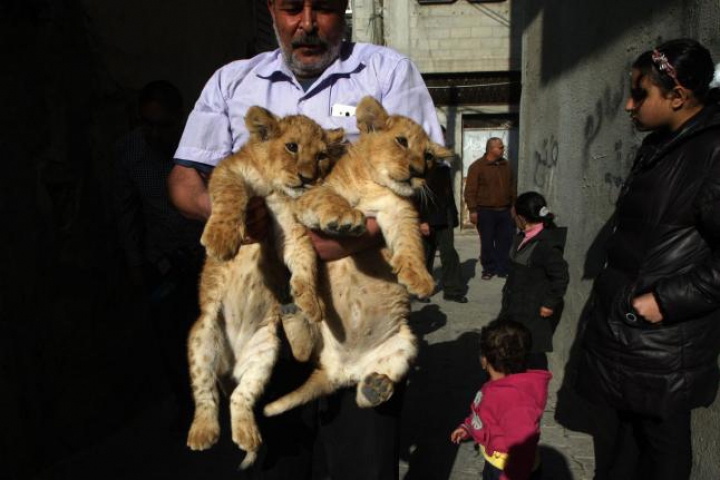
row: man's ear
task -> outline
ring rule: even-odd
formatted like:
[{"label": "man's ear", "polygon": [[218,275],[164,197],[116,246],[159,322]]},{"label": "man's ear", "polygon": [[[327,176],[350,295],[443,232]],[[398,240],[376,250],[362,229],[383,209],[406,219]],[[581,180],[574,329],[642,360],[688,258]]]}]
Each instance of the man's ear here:
[{"label": "man's ear", "polygon": [[245,123],[252,139],[260,141],[266,141],[279,135],[279,119],[269,111],[259,106],[252,106],[247,112],[245,116]]},{"label": "man's ear", "polygon": [[389,117],[388,113],[376,99],[370,96],[366,96],[358,103],[356,110],[357,125],[361,133],[368,133],[374,131],[386,129]]}]

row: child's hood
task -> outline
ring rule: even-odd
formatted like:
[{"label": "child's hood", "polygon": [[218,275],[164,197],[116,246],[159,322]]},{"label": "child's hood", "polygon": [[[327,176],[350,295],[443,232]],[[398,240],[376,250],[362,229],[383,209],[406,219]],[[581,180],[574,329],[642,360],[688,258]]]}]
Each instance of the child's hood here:
[{"label": "child's hood", "polygon": [[506,396],[516,397],[517,393],[521,393],[534,406],[540,410],[544,410],[547,399],[549,381],[553,377],[550,372],[543,370],[529,370],[522,373],[512,374],[505,377],[488,383],[487,388],[494,390],[494,395],[505,397]]}]

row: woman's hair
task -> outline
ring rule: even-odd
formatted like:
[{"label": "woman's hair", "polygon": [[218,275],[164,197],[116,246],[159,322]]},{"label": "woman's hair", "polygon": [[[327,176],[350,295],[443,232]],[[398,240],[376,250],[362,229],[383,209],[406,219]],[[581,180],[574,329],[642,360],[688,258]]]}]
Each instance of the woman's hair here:
[{"label": "woman's hair", "polygon": [[676,86],[681,86],[693,92],[696,99],[704,104],[719,98],[718,89],[709,87],[713,79],[715,68],[710,52],[698,42],[692,39],[676,39],[665,42],[654,49],[644,52],[637,58],[632,67],[640,71],[641,75],[646,76],[665,93],[669,92]]},{"label": "woman's hair", "polygon": [[518,322],[498,319],[491,322],[480,330],[480,344],[481,354],[496,371],[506,374],[520,373],[526,371],[528,359],[532,342],[531,334],[527,328]]},{"label": "woman's hair", "polygon": [[554,221],[555,215],[548,210],[545,198],[539,193],[531,191],[532,192],[526,192],[518,196],[515,202],[515,213],[521,216],[527,221],[531,223],[541,223],[548,228],[556,228]]}]

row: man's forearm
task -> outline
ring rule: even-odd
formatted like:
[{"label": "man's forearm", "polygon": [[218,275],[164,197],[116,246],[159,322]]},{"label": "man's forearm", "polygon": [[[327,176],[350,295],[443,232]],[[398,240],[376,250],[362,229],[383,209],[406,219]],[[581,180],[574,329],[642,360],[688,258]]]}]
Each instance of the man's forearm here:
[{"label": "man's forearm", "polygon": [[192,168],[179,165],[175,165],[172,170],[168,178],[168,187],[171,201],[181,214],[190,219],[205,221],[209,218],[211,211],[211,203],[206,183],[197,171]]}]

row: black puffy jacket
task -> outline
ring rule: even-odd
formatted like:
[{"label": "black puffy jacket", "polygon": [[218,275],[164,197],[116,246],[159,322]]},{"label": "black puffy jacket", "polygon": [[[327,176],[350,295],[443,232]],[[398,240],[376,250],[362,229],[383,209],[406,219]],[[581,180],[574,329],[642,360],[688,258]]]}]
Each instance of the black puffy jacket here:
[{"label": "black puffy jacket", "polygon": [[[500,318],[514,320],[524,324],[532,334],[532,352],[548,352],[553,350],[552,337],[561,313],[563,300],[569,281],[568,265],[563,257],[567,228],[545,228],[536,236],[531,239],[517,250],[524,236],[518,234],[511,250],[509,276],[503,289],[502,306]],[[547,319],[540,316],[540,307],[545,307],[554,310],[553,315]]]},{"label": "black puffy jacket", "polygon": [[[645,139],[617,203],[614,230],[609,242],[606,267],[594,284],[593,302],[583,341],[583,354],[578,379],[579,392],[590,398],[600,395],[614,407],[659,416],[711,404],[717,392],[719,378],[718,357],[720,350],[720,107],[711,104],[690,120],[676,133],[671,135],[651,134]],[[631,299],[646,292],[654,292],[664,318],[663,322],[653,325],[636,315],[631,306]]]}]

